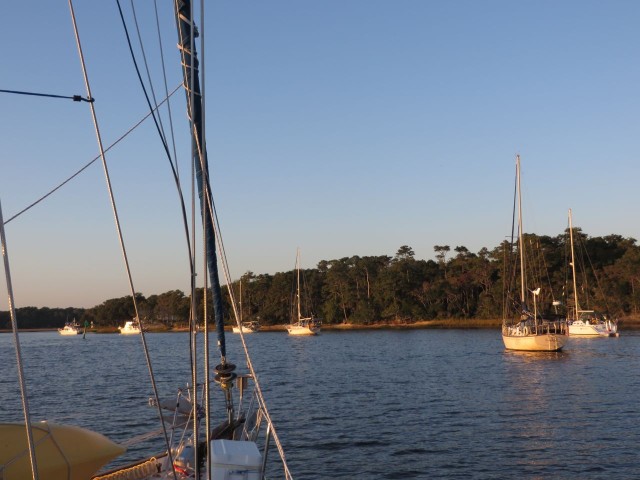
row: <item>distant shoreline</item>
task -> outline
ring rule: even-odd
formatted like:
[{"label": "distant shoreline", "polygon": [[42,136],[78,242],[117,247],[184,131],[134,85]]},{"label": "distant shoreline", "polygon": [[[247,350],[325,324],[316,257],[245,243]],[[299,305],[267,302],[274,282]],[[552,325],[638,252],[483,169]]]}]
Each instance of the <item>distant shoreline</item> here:
[{"label": "distant shoreline", "polygon": [[[499,330],[502,323],[500,319],[445,319],[441,320],[428,320],[409,323],[391,322],[364,324],[352,324],[348,323],[336,324],[322,324],[322,331],[383,330],[430,329],[492,329]],[[147,333],[164,333],[185,332],[189,330],[187,326],[169,328],[159,325],[151,325],[144,328]],[[627,318],[620,320],[621,331],[640,329],[640,318]],[[286,332],[286,325],[261,326],[260,332]],[[119,333],[117,327],[106,327],[102,328],[87,329],[87,333]],[[30,332],[57,331],[57,328],[40,328],[36,329],[21,329],[20,332]],[[3,329],[0,333],[12,333],[11,329]],[[231,326],[226,326],[224,331],[231,332]]]}]

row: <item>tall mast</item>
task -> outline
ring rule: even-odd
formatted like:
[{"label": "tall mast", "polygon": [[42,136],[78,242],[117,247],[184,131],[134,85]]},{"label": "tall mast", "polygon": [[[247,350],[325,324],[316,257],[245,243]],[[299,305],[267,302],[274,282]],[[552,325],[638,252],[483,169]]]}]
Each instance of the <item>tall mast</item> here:
[{"label": "tall mast", "polygon": [[575,308],[575,318],[577,321],[579,308],[578,293],[576,279],[575,263],[574,250],[573,236],[572,217],[572,211],[573,210],[569,209],[569,229],[570,233],[571,253],[571,261],[573,281],[574,298]]},{"label": "tall mast", "polygon": [[302,317],[301,316],[301,310],[300,287],[300,250],[298,247],[297,252],[296,259],[297,281],[297,307],[298,323]]},{"label": "tall mast", "polygon": [[518,204],[518,235],[519,239],[520,261],[521,287],[521,302],[523,306],[525,303],[525,283],[524,260],[523,230],[522,219],[522,205],[520,166],[520,156],[517,154],[516,163],[517,182]]},{"label": "tall mast", "polygon": [[204,139],[202,98],[199,77],[199,63],[192,38],[198,35],[191,16],[191,0],[175,0],[175,10],[179,39],[178,47],[182,56],[184,85],[187,98],[188,115],[191,122],[192,137],[195,148],[193,152],[193,159],[199,196],[202,208],[202,219],[205,238],[206,255],[216,328],[222,363],[226,363],[226,346],[223,319],[222,295],[218,272],[218,268],[212,199],[209,175],[207,153],[204,149]]}]

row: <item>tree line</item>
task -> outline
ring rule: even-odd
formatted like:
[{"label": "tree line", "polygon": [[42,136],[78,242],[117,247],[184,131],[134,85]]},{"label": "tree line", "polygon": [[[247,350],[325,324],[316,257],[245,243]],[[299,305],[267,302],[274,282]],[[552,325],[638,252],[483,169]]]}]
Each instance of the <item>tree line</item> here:
[{"label": "tree line", "polygon": [[[314,314],[327,324],[409,323],[422,320],[441,319],[491,319],[502,318],[506,277],[515,254],[510,242],[506,241],[492,250],[485,248],[474,254],[464,246],[434,245],[435,260],[417,260],[412,248],[405,245],[400,247],[394,256],[355,256],[319,262],[317,268],[300,270],[301,306],[304,315]],[[582,248],[576,252],[576,262],[588,268],[581,269],[579,284],[580,305],[618,316],[633,316],[638,314],[640,271],[640,249],[635,239],[613,234],[602,237],[590,237],[574,227],[574,244],[577,238]],[[244,320],[257,320],[264,325],[285,324],[291,322],[296,296],[296,270],[272,274],[255,274],[249,271],[230,286],[238,305],[238,312]],[[528,259],[529,269],[537,272],[539,279],[537,285],[546,295],[540,296],[538,310],[563,309],[573,301],[569,240],[566,233],[555,237],[526,234],[524,243],[539,253]],[[72,318],[101,327],[121,325],[123,321],[135,317],[131,296],[106,300],[101,304],[88,309],[56,309],[28,307],[18,309],[19,324],[23,328],[61,327]],[[178,289],[145,297],[137,293],[138,312],[145,322],[171,326],[187,324],[191,305],[191,297]],[[226,325],[235,323],[228,289],[223,289]],[[9,312],[0,312],[0,329],[10,328]],[[201,311],[204,296],[202,289],[196,291],[197,312]]]}]

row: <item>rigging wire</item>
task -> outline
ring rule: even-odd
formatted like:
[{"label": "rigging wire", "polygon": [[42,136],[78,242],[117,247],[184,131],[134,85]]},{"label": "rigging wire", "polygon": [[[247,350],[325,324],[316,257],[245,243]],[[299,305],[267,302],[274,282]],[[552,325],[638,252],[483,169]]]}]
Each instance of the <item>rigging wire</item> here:
[{"label": "rigging wire", "polygon": [[[186,242],[189,262],[191,279],[195,277],[194,256],[191,246],[190,237],[186,207],[182,190],[177,172],[177,167],[172,158],[169,150],[163,130],[154,113],[152,115],[156,129],[162,143],[167,158],[169,163],[179,199]],[[134,51],[128,29],[120,2],[120,0],[116,1],[130,54],[138,79],[150,111],[155,112],[146,89]],[[195,353],[191,340],[190,342],[190,353],[191,368],[193,372]],[[192,382],[194,390],[197,383],[196,379],[192,375]],[[197,430],[193,433],[197,435]]]},{"label": "rigging wire", "polygon": [[[200,40],[201,57],[200,74],[202,79],[200,92],[202,132],[206,132],[206,112],[205,95],[206,83],[205,79],[206,69],[205,40],[205,19],[204,0],[200,4],[201,26],[202,24]],[[207,435],[211,431],[210,418],[210,350],[208,328],[204,336],[204,365],[205,379],[204,383],[205,401],[205,419]],[[212,474],[212,452],[210,442],[207,442],[206,467],[206,474],[207,478],[211,478]],[[233,412],[233,406],[231,398],[231,389],[227,388],[225,390],[228,402],[227,407],[229,424],[231,424]],[[206,153],[206,135],[202,134],[202,151]],[[191,43],[195,42],[194,35],[191,35]],[[193,20],[193,3],[191,17]],[[192,75],[196,74],[192,69]],[[206,274],[205,276],[205,286],[206,284]],[[216,216],[214,219],[214,227],[215,223]],[[192,51],[195,52],[195,46]],[[209,185],[208,181],[205,185]]]},{"label": "rigging wire", "polygon": [[538,244],[540,249],[543,268],[543,271],[546,277],[547,283],[551,293],[552,307],[556,301],[555,293],[553,288],[548,266],[546,260],[542,246],[540,245],[540,241],[538,238]]},{"label": "rigging wire", "polygon": [[[204,386],[205,414],[206,449],[207,459],[211,458],[211,446],[208,440],[211,431],[210,418],[210,411],[209,356],[208,343],[209,335],[207,317],[207,295],[208,289],[207,264],[209,256],[207,250],[207,233],[205,216],[204,195],[200,200],[200,210],[202,217],[202,244],[206,253],[203,257],[203,269],[204,274],[203,296],[204,302],[203,306],[205,326],[204,339],[205,382]],[[197,73],[195,68],[197,64],[193,56],[195,52],[195,26],[193,20],[193,3],[189,3],[189,14],[191,30],[189,32],[190,43],[189,47],[190,57],[190,81],[184,84],[189,86],[188,93],[190,127],[192,132],[191,139],[191,150],[190,163],[192,170],[193,185],[196,186],[198,176],[194,158],[196,149],[197,133],[192,106],[196,105],[195,92],[192,86]],[[203,184],[200,191],[205,191],[209,183],[205,181],[206,175],[201,175],[200,180]],[[177,29],[180,40],[180,45],[185,45],[182,36],[183,31],[178,23]],[[197,384],[197,369],[195,363],[192,372],[194,384]],[[197,344],[196,335],[192,336],[194,353],[195,358]],[[194,420],[194,437],[198,438],[198,423]],[[200,467],[196,456],[196,476],[200,477]],[[184,69],[187,65],[184,50],[181,51]],[[207,460],[207,477],[210,477],[210,460]],[[224,395],[227,401],[226,408],[230,408],[228,396]],[[176,14],[180,12],[175,1]],[[195,187],[192,192],[193,198],[195,200]],[[198,158],[203,161],[202,154]],[[203,166],[202,171],[208,171]],[[194,240],[195,238],[195,225],[194,227]]]},{"label": "rigging wire", "polygon": [[578,233],[578,243],[581,248],[579,249],[580,261],[582,266],[583,288],[587,296],[586,304],[589,305],[590,291],[588,287],[588,275],[586,266],[587,262],[585,262],[584,257],[588,260],[588,264],[595,279],[596,283],[596,294],[594,297],[594,303],[598,297],[599,297],[604,304],[604,310],[608,315],[609,311],[609,305],[600,278],[587,249],[586,243],[588,239],[582,237],[582,234]]},{"label": "rigging wire", "polygon": [[[203,189],[201,185],[197,185],[198,170],[196,166],[196,142],[197,132],[194,121],[193,106],[195,102],[193,89],[189,87],[193,85],[195,72],[192,68],[189,77],[187,73],[188,66],[187,62],[186,43],[184,35],[188,33],[193,39],[194,23],[189,21],[187,28],[182,29],[182,23],[187,23],[181,10],[186,6],[175,1],[173,5],[179,39],[178,47],[183,67],[183,83],[185,88],[187,104],[187,111],[191,135],[191,152],[190,161],[192,174],[191,178],[192,192],[191,202],[192,210],[192,246],[195,253],[196,237],[195,233],[196,229],[195,225],[196,221],[195,194],[196,185],[202,193]],[[197,342],[197,308],[195,300],[196,287],[195,278],[195,259],[192,255],[191,262],[192,273],[191,278],[191,291],[190,332],[191,372],[194,389],[197,384],[196,354]],[[203,299],[204,329],[205,349],[207,357],[205,361],[206,371],[206,379],[203,391],[205,406],[205,425],[207,439],[210,431],[210,417],[208,351],[207,344],[208,340],[207,287],[207,259],[205,256]],[[201,210],[203,229],[203,244],[206,250],[208,244],[206,240],[207,220],[205,216],[206,210],[202,203]],[[193,428],[193,438],[198,440],[198,418],[194,415]],[[199,450],[195,448],[195,460],[196,476],[200,477],[200,463],[197,458]],[[210,458],[210,445],[207,440],[207,458]],[[191,40],[188,50],[190,55],[193,49],[193,41]],[[210,473],[210,460],[207,460],[207,469]],[[204,197],[201,193],[200,201],[204,203]],[[191,7],[187,16],[192,17]],[[201,174],[200,181],[204,181]],[[193,61],[192,56],[188,58]]]},{"label": "rigging wire", "polygon": [[[101,159],[101,155],[99,154],[65,180],[52,189],[47,193],[36,200],[12,216],[4,222],[5,225],[25,213],[61,188],[79,175],[96,161]],[[123,140],[135,130],[147,119],[153,114],[153,112],[149,112],[104,150],[105,154]],[[166,102],[168,102],[169,98],[175,94],[183,86],[180,84],[169,94],[160,103],[156,108],[156,110]]]},{"label": "rigging wire", "polygon": [[[190,288],[191,286],[192,308],[189,327],[190,331],[189,341],[192,383],[194,387],[194,398],[196,398],[197,378],[197,330],[195,322],[197,321],[197,309],[195,303],[196,281],[195,283],[196,261],[194,253],[190,260],[190,266],[192,270]],[[190,134],[191,152],[190,158],[191,172],[191,184],[192,232],[191,239],[193,252],[195,252],[196,244],[196,211],[195,202],[196,178],[194,151],[194,135]],[[178,47],[183,67],[183,84],[185,91],[189,91],[186,75],[186,57],[182,46],[185,42],[183,38],[179,20],[176,20],[179,40]],[[206,258],[205,258],[203,298],[204,320],[204,333],[205,341],[208,337],[207,300],[207,275]],[[192,94],[186,94],[188,120],[190,133],[194,131],[193,115],[189,114],[193,103]],[[208,440],[210,430],[209,421],[210,414],[208,402],[205,409],[206,436]],[[193,437],[197,442],[199,433],[199,426],[197,416],[193,416]],[[196,470],[196,476],[200,477],[200,467],[198,459],[198,450],[197,447],[194,451],[194,462]],[[175,19],[180,18],[180,9],[177,2],[173,2]],[[208,382],[204,388],[205,401],[208,401]],[[206,211],[201,207],[202,214]],[[207,440],[207,450],[210,444]],[[203,240],[203,246],[207,242]]]},{"label": "rigging wire", "polygon": [[83,97],[80,95],[65,96],[53,94],[49,94],[32,92],[18,91],[12,90],[0,89],[0,93],[5,93],[21,95],[34,96],[62,99],[69,99],[75,102],[85,102],[92,103],[96,100],[92,97]]},{"label": "rigging wire", "polygon": [[198,34],[191,16],[190,2],[186,1],[180,2],[175,1],[177,24],[179,32],[179,48],[182,56],[183,76],[188,106],[187,110],[191,125],[192,141],[194,142],[193,161],[196,165],[196,174],[199,178],[198,183],[199,194],[201,198],[205,197],[209,203],[203,211],[203,228],[207,230],[205,250],[211,253],[207,255],[207,269],[204,271],[209,273],[211,284],[211,291],[221,362],[223,369],[226,364],[226,344],[224,332],[222,296],[218,276],[218,267],[216,259],[216,239],[214,238],[213,213],[210,203],[210,195],[205,191],[209,184],[208,167],[206,153],[203,149],[201,143],[204,133],[202,129],[201,119],[202,107],[199,80],[197,73],[198,63],[194,49],[193,40]]},{"label": "rigging wire", "polygon": [[[165,97],[168,97],[168,84],[164,59],[164,52],[162,40],[162,36],[160,34],[160,29],[157,0],[154,0],[154,7],[156,22],[156,29],[158,33],[158,42],[160,55],[161,67],[163,75]],[[176,163],[176,173],[179,179],[178,159],[172,118],[171,103],[167,102],[167,111],[169,123],[170,135],[172,141],[173,157]]]},{"label": "rigging wire", "polygon": [[[165,443],[174,477],[177,478],[174,465],[166,427],[160,404],[158,392],[152,365],[147,345],[141,318],[140,318],[132,276],[122,233],[113,190],[112,188],[102,141],[97,119],[97,116],[94,103],[89,103],[90,108],[104,172],[116,228],[131,292],[133,304],[136,316],[140,325],[140,336],[151,381],[153,393],[161,423]],[[79,57],[81,65],[88,98],[92,98],[91,89],[83,53],[72,0],[69,0],[69,5]]]},{"label": "rigging wire", "polygon": [[179,193],[182,198],[181,188],[177,179],[177,175],[174,163],[174,159],[172,158],[161,127],[155,113],[157,109],[154,109],[150,100],[148,92],[141,75],[137,60],[134,52],[129,33],[121,6],[120,0],[116,1],[127,42],[127,43],[137,76],[150,111],[153,112],[152,116],[157,130],[162,142],[162,144],[170,164]]},{"label": "rigging wire", "polygon": [[[292,478],[291,474],[286,463],[286,458],[280,441],[278,437],[267,409],[266,405],[255,371],[251,362],[246,344],[243,340],[243,346],[247,361],[247,365],[254,379],[256,390],[261,407],[265,413],[267,420],[272,429],[273,436],[281,457],[287,478]],[[229,277],[228,265],[226,261],[226,256],[219,229],[218,217],[209,189],[205,187],[202,201],[206,204],[203,211],[213,219],[214,235],[217,243],[221,251],[221,259],[227,280]],[[209,181],[206,168],[205,161],[204,146],[200,144],[200,139],[197,135],[193,135],[196,151],[198,152],[202,170],[204,174],[202,179],[203,185],[209,185]],[[190,88],[190,95],[187,96],[190,106],[189,111],[192,112],[191,106],[195,103],[193,96],[196,93]],[[237,315],[237,307],[232,295],[232,303],[236,317]],[[191,114],[190,118],[192,125],[192,132],[197,133],[193,124],[193,119]],[[204,304],[206,307],[206,279],[205,277],[205,286],[204,293],[205,295]],[[177,174],[173,164],[171,163],[174,174],[177,178]],[[205,311],[205,331],[207,328],[206,310]],[[168,151],[166,144],[161,134],[166,151]],[[191,69],[191,76],[195,74],[194,69]],[[149,103],[149,99],[145,89],[145,95]],[[139,79],[141,78],[136,64],[136,69],[138,72]],[[156,121],[156,128],[160,129]],[[223,355],[222,359],[224,364],[225,359]],[[191,42],[193,42],[193,36],[191,36]],[[184,52],[182,52],[184,64]],[[123,26],[125,24],[123,18]]]},{"label": "rigging wire", "polygon": [[[193,138],[196,144],[202,174],[203,196],[202,200],[207,210],[203,209],[203,214],[208,214],[212,220],[215,242],[220,252],[220,259],[230,298],[230,303],[237,322],[239,317],[236,300],[231,285],[231,278],[225,250],[220,228],[219,219],[209,187],[210,183],[206,166],[206,151],[204,145],[204,135],[202,135],[202,145],[194,125],[192,126],[194,134]],[[258,401],[268,423],[281,459],[287,480],[293,478],[287,464],[285,453],[268,410],[255,370],[253,366],[241,328],[240,336],[248,368],[254,381]],[[190,118],[193,123],[192,107],[195,103],[194,92],[191,88],[188,95]],[[187,66],[184,52],[182,52],[184,65]],[[191,68],[191,74],[193,77],[195,68]],[[193,34],[190,40],[193,47]],[[205,315],[205,329],[207,324],[207,319]],[[180,45],[184,44],[182,37]],[[222,356],[223,364],[225,360]],[[192,67],[196,64],[193,62]]]},{"label": "rigging wire", "polygon": [[[188,252],[191,271],[192,299],[195,297],[195,264],[194,260],[195,244],[191,247],[189,230],[184,199],[181,188],[177,168],[177,161],[172,160],[163,130],[162,125],[154,115],[154,122],[170,164],[181,204],[185,234],[187,241]],[[117,3],[130,52],[140,84],[143,90],[149,109],[153,110],[150,99],[143,81],[131,43],[127,27],[119,0]],[[196,327],[194,323],[196,318],[195,312],[191,314],[190,331],[190,341],[192,380],[192,384],[195,388],[198,384],[195,364],[196,358],[196,344],[195,339]],[[209,405],[208,384],[209,377],[208,374],[209,369],[208,360],[208,335],[206,309],[205,311],[205,355],[207,358],[205,361],[205,369],[207,373],[205,384],[205,400],[207,403],[207,410]],[[197,416],[194,416],[194,424],[193,435],[196,440],[198,437],[198,433]],[[232,406],[229,391],[226,389],[227,409],[232,411]],[[195,104],[195,100],[191,97],[196,93],[191,89],[191,95],[187,97],[190,105]],[[193,124],[193,115],[190,115],[191,128],[195,133],[195,128]],[[193,53],[193,41],[194,35],[191,35],[191,50]],[[206,294],[207,288],[205,282],[205,291],[204,303],[206,306]],[[208,184],[208,179],[206,175],[201,179]],[[185,61],[185,52],[181,51],[183,58],[183,65]],[[209,426],[208,421],[209,417],[207,414],[207,431],[209,431]],[[194,150],[203,151],[195,145]],[[195,73],[194,68],[191,71],[192,78]],[[223,355],[222,360],[222,365],[226,363]],[[195,464],[200,465],[196,456]],[[193,137],[197,137],[197,135],[192,135],[192,142],[194,142]],[[206,213],[207,209],[204,208],[201,210]],[[200,155],[202,165],[203,163],[202,156]],[[195,224],[192,230],[195,231]],[[154,98],[153,88],[151,87]],[[185,42],[181,41],[181,45]]]},{"label": "rigging wire", "polygon": [[[179,47],[182,57],[184,79],[192,136],[192,156],[200,198],[203,227],[203,243],[206,253],[204,271],[209,273],[211,285],[207,288],[207,278],[205,278],[204,298],[205,312],[205,380],[204,394],[208,410],[209,390],[208,316],[206,312],[206,294],[211,290],[221,363],[216,368],[216,379],[224,391],[229,423],[233,418],[232,380],[237,376],[233,372],[235,365],[227,362],[223,318],[222,294],[218,276],[218,266],[216,256],[216,247],[217,243],[214,214],[211,202],[210,187],[206,154],[202,144],[204,133],[202,122],[202,99],[199,82],[198,61],[196,57],[194,40],[198,34],[193,21],[193,5],[189,2],[175,3],[177,24],[179,35]],[[205,415],[208,430],[210,415]],[[210,469],[209,460],[206,467]],[[208,451],[211,446],[207,444]]]},{"label": "rigging wire", "polygon": [[[513,296],[513,291],[516,287],[517,258],[514,254],[514,239],[516,235],[516,228],[519,228],[519,220],[516,220],[517,216],[518,175],[518,171],[516,167],[514,182],[512,220],[511,231],[509,243],[508,259],[505,244],[505,273],[509,273],[509,277],[505,276],[503,283],[507,288],[504,289],[503,300],[503,321],[505,321],[514,303]],[[517,247],[519,252],[522,247],[518,239]],[[519,308],[521,312],[523,306],[521,301],[519,301]],[[506,264],[506,260],[509,260],[509,265]]]},{"label": "rigging wire", "polygon": [[[139,46],[141,52],[146,74],[154,104],[157,106],[157,101],[155,91],[151,77],[151,76],[145,50],[141,35],[137,16],[133,0],[130,0],[131,10],[132,10],[133,20],[135,27],[138,39]],[[159,129],[164,142],[166,142],[166,138],[164,128],[162,121],[162,116],[158,115]],[[163,52],[161,50],[160,54],[161,58],[163,56]],[[142,79],[140,79],[140,80],[142,84]]]},{"label": "rigging wire", "polygon": [[569,296],[569,292],[572,288],[569,287],[569,283],[570,271],[569,267],[571,263],[571,257],[570,230],[570,223],[568,218],[567,221],[567,226],[565,230],[564,247],[564,277],[562,291],[562,303],[567,310],[568,308]]},{"label": "rigging wire", "polygon": [[[253,366],[247,345],[241,327],[240,330],[240,337],[248,369],[254,381],[257,396],[260,407],[263,411],[268,425],[270,426],[272,435],[281,459],[287,480],[293,479],[286,460],[286,456],[282,445],[268,410],[257,375]],[[231,307],[236,319],[236,323],[240,326],[237,302],[233,291],[230,272],[219,223],[218,217],[213,200],[210,201],[213,207],[215,223],[214,224],[216,240],[220,251],[220,260],[223,268],[223,272],[229,294]]]},{"label": "rigging wire", "polygon": [[1,202],[0,205],[0,245],[3,257],[6,282],[13,336],[16,353],[18,376],[22,402],[28,446],[29,456],[33,479],[38,480],[39,478],[35,454],[35,449],[30,417],[28,398],[22,360],[15,306],[9,262],[7,245],[3,220]]},{"label": "rigging wire", "polygon": [[[257,375],[253,366],[242,328],[240,328],[240,338],[245,356],[247,367],[253,379],[257,398],[261,409],[264,413],[266,419],[281,459],[285,474],[285,478],[289,480],[293,479],[286,460],[286,456],[282,445],[268,410]],[[228,289],[230,298],[230,303],[233,310],[236,321],[240,327],[238,307],[231,285],[230,272],[219,228],[216,216],[216,236],[221,254],[220,256],[224,274]]]}]

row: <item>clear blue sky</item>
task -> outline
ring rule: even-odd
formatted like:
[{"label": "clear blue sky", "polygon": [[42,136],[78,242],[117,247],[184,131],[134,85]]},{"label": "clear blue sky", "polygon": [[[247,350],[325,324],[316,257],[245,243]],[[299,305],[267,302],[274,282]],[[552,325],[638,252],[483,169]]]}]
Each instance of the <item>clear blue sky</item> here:
[{"label": "clear blue sky", "polygon": [[[591,236],[617,234],[640,239],[637,220],[640,137],[640,3],[635,1],[432,1],[422,0],[226,1],[207,2],[205,29],[208,146],[216,201],[233,278],[251,269],[256,274],[290,270],[294,266],[296,246],[301,248],[303,266],[352,255],[393,255],[401,245],[410,245],[421,260],[433,258],[433,245],[465,246],[472,251],[496,247],[509,232],[516,153],[522,155],[525,231],[555,236],[567,227],[567,208],[573,208],[575,225]],[[6,225],[17,306],[90,306],[129,293],[99,163],[44,203]],[[148,122],[107,155],[137,290],[146,295],[188,287],[186,252],[175,191],[152,124]],[[87,104],[0,95],[0,198],[6,220],[94,157],[98,153]],[[19,2],[0,32],[1,88],[63,94],[85,93],[66,2]],[[109,145],[147,112],[127,51],[115,2],[76,0],[76,14],[105,145]],[[135,3],[158,95],[163,97],[153,19],[147,1]],[[171,90],[180,82],[175,26],[166,0],[160,21]],[[183,92],[172,103],[185,189],[189,187],[187,166],[189,144]],[[124,2],[127,19],[131,18],[130,3]]]}]

